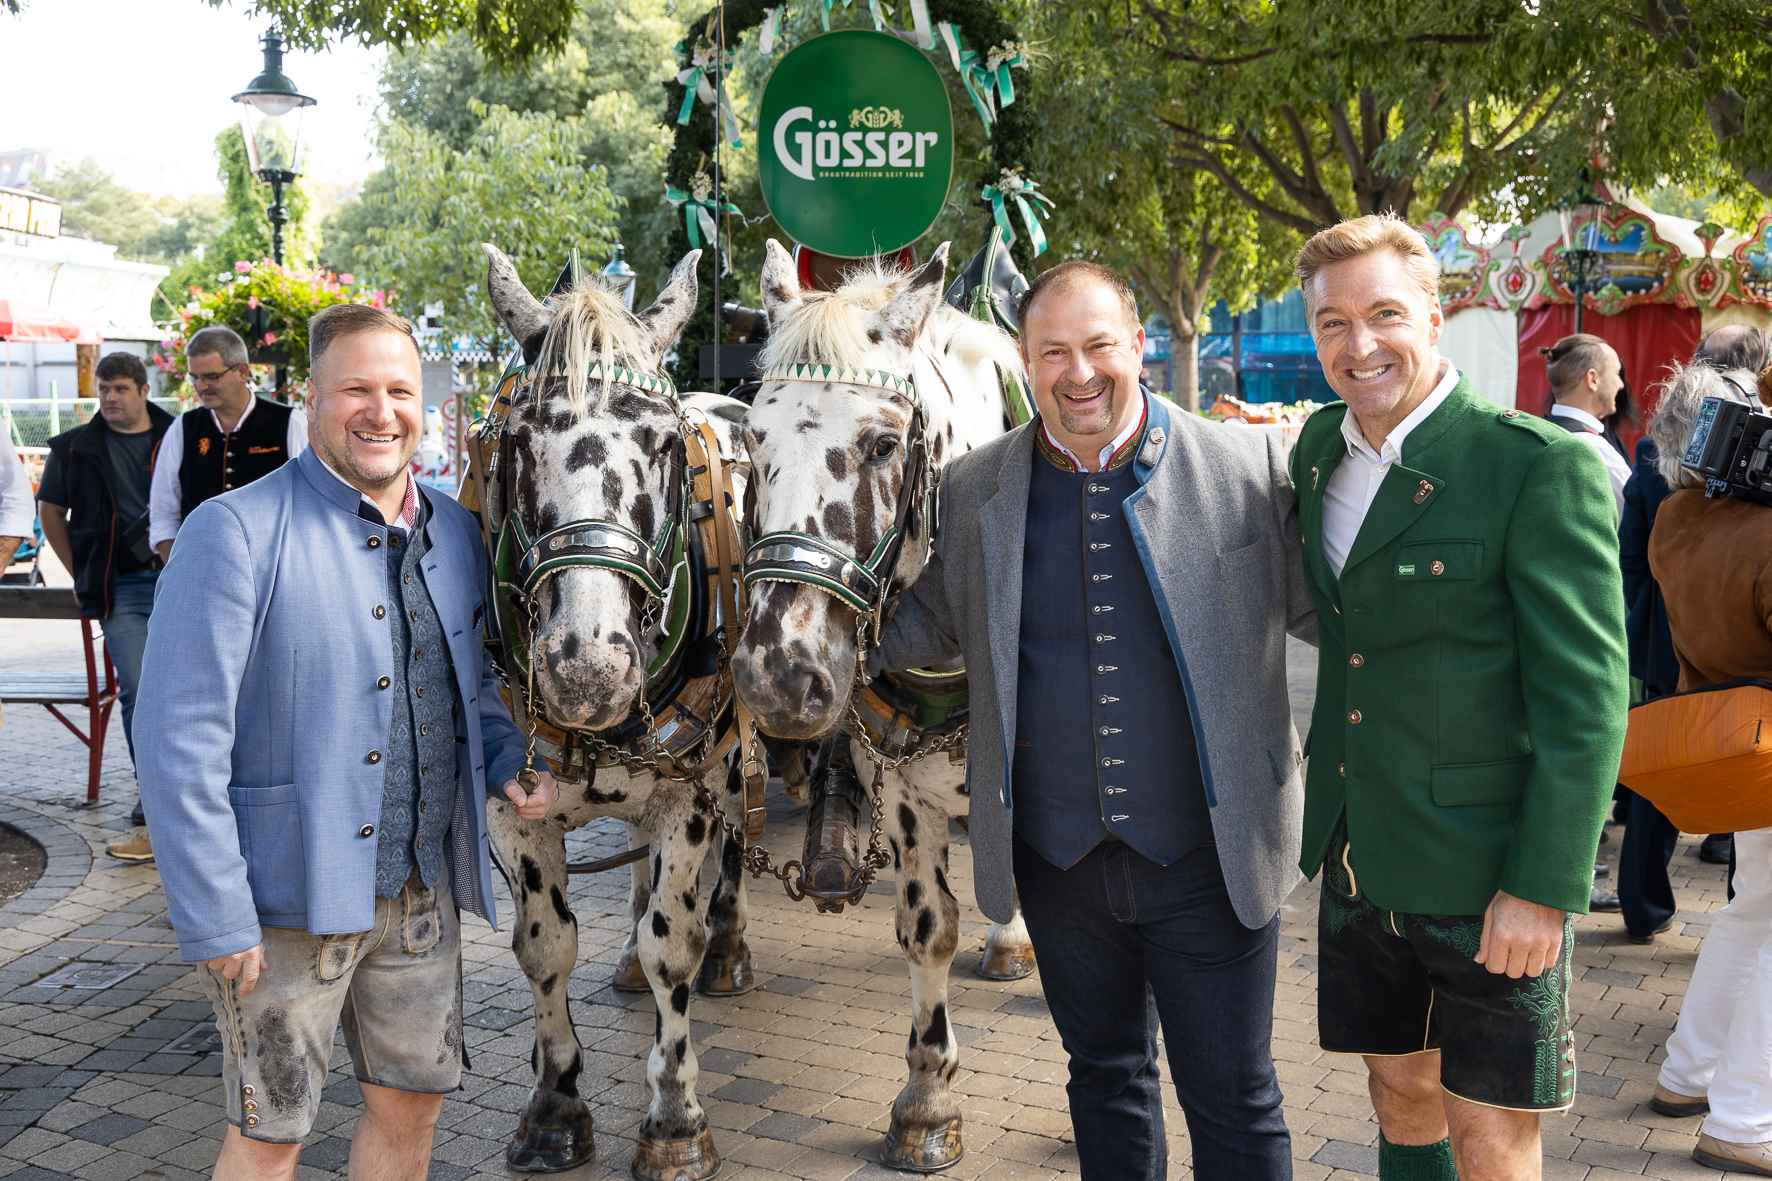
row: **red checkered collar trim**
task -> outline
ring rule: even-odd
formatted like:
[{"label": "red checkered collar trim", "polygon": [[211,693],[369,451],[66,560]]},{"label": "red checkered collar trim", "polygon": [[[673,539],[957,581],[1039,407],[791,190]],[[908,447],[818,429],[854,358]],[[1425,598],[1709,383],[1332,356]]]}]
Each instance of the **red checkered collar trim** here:
[{"label": "red checkered collar trim", "polygon": [[[1148,421],[1148,404],[1144,401],[1141,390],[1140,416],[1101,451],[1101,471],[1116,470],[1131,460],[1142,440]],[[1053,437],[1042,420],[1036,435],[1036,450],[1049,462],[1062,471],[1082,472],[1087,470],[1076,455]]]}]

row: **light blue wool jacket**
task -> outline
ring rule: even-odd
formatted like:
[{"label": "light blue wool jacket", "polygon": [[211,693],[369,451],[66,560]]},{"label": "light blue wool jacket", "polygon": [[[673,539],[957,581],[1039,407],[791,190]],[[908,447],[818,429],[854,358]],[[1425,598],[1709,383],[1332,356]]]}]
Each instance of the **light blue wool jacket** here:
[{"label": "light blue wool jacket", "polygon": [[[311,449],[260,481],[202,504],[181,526],[170,564],[159,580],[134,722],[138,777],[157,861],[184,960],[199,961],[247,949],[261,941],[261,926],[303,928],[319,934],[365,931],[373,925],[377,844],[393,700],[383,678],[392,673],[385,527],[359,516],[360,494],[330,473]],[[463,714],[457,757],[459,791],[450,845],[457,904],[493,922],[491,866],[486,820],[487,785],[501,786],[522,768],[524,745],[485,662],[481,640],[486,564],[477,524],[466,510],[443,495],[431,495],[422,575],[444,627]]]}]

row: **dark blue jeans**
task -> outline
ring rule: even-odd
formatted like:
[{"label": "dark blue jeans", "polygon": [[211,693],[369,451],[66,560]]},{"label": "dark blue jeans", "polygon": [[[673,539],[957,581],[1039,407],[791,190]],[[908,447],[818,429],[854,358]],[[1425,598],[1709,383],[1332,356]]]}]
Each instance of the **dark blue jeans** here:
[{"label": "dark blue jeans", "polygon": [[1069,1102],[1083,1181],[1165,1181],[1167,1156],[1155,1053],[1158,1018],[1191,1142],[1194,1176],[1201,1181],[1286,1181],[1293,1176],[1289,1137],[1271,1053],[1278,919],[1255,931],[1242,926],[1230,905],[1214,845],[1203,846],[1169,867],[1157,866],[1118,842],[1101,845],[1070,870],[1058,870],[1017,838],[1014,851],[1015,881],[1039,965],[1041,985],[1070,1061]]},{"label": "dark blue jeans", "polygon": [[1648,935],[1676,914],[1677,904],[1669,875],[1669,865],[1677,844],[1679,832],[1651,802],[1634,792],[1629,795],[1628,817],[1620,851],[1617,884],[1620,906],[1627,930],[1634,935]]},{"label": "dark blue jeans", "polygon": [[[102,621],[105,642],[117,673],[123,729],[133,764],[133,713],[139,690],[143,658],[157,579],[156,571],[142,571],[117,576],[113,588],[113,609]],[[141,826],[145,822],[138,797],[131,822]]]}]

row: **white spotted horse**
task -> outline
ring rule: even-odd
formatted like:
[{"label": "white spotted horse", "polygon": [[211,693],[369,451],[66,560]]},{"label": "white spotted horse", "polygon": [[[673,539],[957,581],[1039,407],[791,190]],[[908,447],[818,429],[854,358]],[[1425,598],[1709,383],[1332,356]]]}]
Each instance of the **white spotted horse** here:
[{"label": "white spotted horse", "polygon": [[[964,670],[894,674],[867,681],[860,670],[885,614],[925,567],[938,518],[936,490],[942,465],[1007,430],[1025,381],[1019,351],[1008,332],[945,305],[941,296],[948,246],[913,273],[866,265],[835,292],[802,292],[788,252],[770,240],[761,282],[770,322],[760,385],[745,423],[756,536],[746,554],[745,575],[750,601],[743,635],[732,659],[737,692],[767,734],[805,740],[847,728],[856,768],[873,767],[874,821],[868,864],[896,869],[896,932],[911,972],[913,1016],[907,1052],[909,1079],[894,1103],[882,1161],[901,1170],[935,1171],[956,1163],[963,1151],[960,1103],[949,1087],[960,1059],[947,1007],[947,976],[957,946],[959,907],[948,879],[948,823],[969,811],[963,763]],[[1032,965],[1031,947],[1019,915],[990,939]],[[880,828],[887,834],[890,858],[877,849]]]},{"label": "white spotted horse", "polygon": [[[564,1172],[594,1155],[592,1115],[577,1087],[583,1061],[566,991],[578,955],[577,922],[566,902],[565,833],[603,816],[623,819],[650,855],[635,877],[630,946],[659,1015],[646,1069],[651,1101],[640,1126],[633,1175],[645,1181],[696,1181],[717,1173],[721,1162],[696,1092],[697,1062],[690,1036],[689,997],[699,972],[738,992],[750,984],[749,952],[742,940],[746,903],[737,861],[744,837],[723,817],[745,815],[744,765],[760,787],[755,743],[745,742],[725,656],[736,638],[742,601],[737,513],[743,491],[737,424],[743,404],[710,395],[679,396],[658,368],[695,306],[697,250],[680,261],[654,303],[637,316],[594,280],[570,286],[542,303],[526,289],[506,256],[488,245],[490,302],[523,351],[498,392],[474,447],[472,488],[494,556],[494,623],[487,636],[506,675],[513,715],[560,781],[559,801],[545,821],[524,822],[501,800],[491,805],[491,844],[514,899],[513,948],[535,996],[534,1089],[505,1156],[518,1172]],[[718,840],[727,877],[704,911],[699,887],[704,858]],[[701,784],[712,774],[723,782],[723,802]]]}]

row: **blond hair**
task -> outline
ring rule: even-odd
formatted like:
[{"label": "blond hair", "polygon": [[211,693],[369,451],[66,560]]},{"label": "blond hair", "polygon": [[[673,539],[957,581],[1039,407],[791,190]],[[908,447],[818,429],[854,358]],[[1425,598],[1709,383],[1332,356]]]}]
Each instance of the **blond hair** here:
[{"label": "blond hair", "polygon": [[1312,236],[1300,251],[1296,265],[1296,273],[1308,308],[1312,302],[1311,281],[1323,267],[1383,249],[1389,249],[1401,257],[1410,276],[1434,305],[1439,301],[1439,265],[1423,236],[1395,213],[1389,211],[1343,221]]}]

